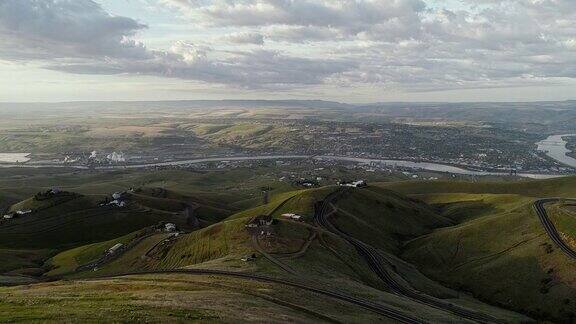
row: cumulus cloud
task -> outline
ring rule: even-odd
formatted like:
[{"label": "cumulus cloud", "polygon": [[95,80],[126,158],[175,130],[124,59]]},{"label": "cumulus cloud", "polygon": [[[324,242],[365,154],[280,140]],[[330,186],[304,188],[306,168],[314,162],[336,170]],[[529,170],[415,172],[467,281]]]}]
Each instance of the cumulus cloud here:
[{"label": "cumulus cloud", "polygon": [[354,0],[242,0],[238,1],[220,0],[207,1],[185,0],[161,0],[165,4],[177,8],[183,13],[191,17],[202,17],[202,21],[207,25],[220,26],[269,26],[280,25],[337,29],[342,33],[350,35],[366,34],[379,27],[394,26],[395,29],[402,29],[407,33],[399,36],[408,38],[417,35],[420,21],[420,15],[426,10],[426,4],[421,0],[366,0],[362,1]]},{"label": "cumulus cloud", "polygon": [[106,56],[111,57],[134,58],[138,59],[147,57],[148,53],[143,46],[130,38],[146,26],[130,18],[113,16],[107,13],[95,2],[82,0],[76,1],[41,0],[2,0],[0,4],[0,57],[14,59],[45,58],[89,58]]},{"label": "cumulus cloud", "polygon": [[[286,56],[277,52],[264,50],[235,52],[231,53],[217,52],[211,49],[184,42],[178,42],[166,52],[155,52],[151,59],[141,60],[131,60],[101,61],[50,65],[48,69],[80,74],[130,74],[159,76],[235,86],[250,89],[274,89],[278,90],[322,83],[326,78],[355,68],[355,63],[342,60],[318,60]],[[220,56],[217,60],[210,56]]]},{"label": "cumulus cloud", "polygon": [[224,40],[232,43],[243,44],[247,44],[264,45],[264,35],[259,33],[247,32],[236,32],[228,34],[223,37]]},{"label": "cumulus cloud", "polygon": [[[46,68],[75,74],[122,74],[149,75],[224,84],[247,88],[280,88],[321,83],[330,76],[353,68],[353,64],[344,60],[298,58],[275,51],[260,50],[228,52],[184,42],[178,42],[167,50],[152,50],[133,40],[133,36],[145,26],[130,18],[113,16],[105,12],[99,4],[90,0],[3,0],[0,5],[0,58],[15,60],[38,60],[45,63]],[[263,44],[264,37],[259,34],[236,33],[225,36],[229,42]]]},{"label": "cumulus cloud", "polygon": [[576,79],[576,0],[462,0],[463,6],[457,8],[430,6],[422,0],[146,0],[164,8],[171,8],[189,25],[206,31],[207,38],[176,42],[171,48],[150,49],[138,42],[138,33],[148,27],[132,18],[113,16],[92,0],[0,0],[0,58],[18,61],[38,60],[50,69],[72,73],[153,75],[249,88],[283,89],[326,83],[342,86],[374,84],[383,87],[396,87],[414,91],[531,85],[535,83],[554,82],[563,78]]}]

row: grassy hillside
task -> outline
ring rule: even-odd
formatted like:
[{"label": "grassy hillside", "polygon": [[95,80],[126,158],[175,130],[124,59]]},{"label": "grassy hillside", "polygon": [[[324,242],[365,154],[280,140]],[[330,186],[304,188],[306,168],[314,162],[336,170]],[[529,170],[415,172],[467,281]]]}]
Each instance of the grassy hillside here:
[{"label": "grassy hillside", "polygon": [[28,198],[11,206],[8,211],[10,212],[31,210],[37,212],[42,212],[43,214],[62,213],[72,212],[85,209],[96,207],[98,199],[97,197],[89,197],[73,193],[68,193],[66,194],[60,195],[43,199],[38,199],[34,197]]},{"label": "grassy hillside", "polygon": [[254,149],[275,148],[284,147],[282,148],[296,147],[298,140],[298,136],[290,136],[296,133],[288,127],[275,125],[271,125],[256,123],[241,123],[237,124],[229,124],[225,125],[211,124],[200,124],[191,129],[201,138],[216,144],[228,146],[237,146]]},{"label": "grassy hillside", "polygon": [[[277,217],[283,212],[297,212],[309,215],[311,223],[314,203],[333,191],[334,187],[290,192],[275,196],[271,203],[236,214],[226,220],[191,233],[180,235],[171,246],[154,251],[155,246],[165,237],[154,236],[144,241],[123,256],[98,270],[98,274],[113,273],[143,269],[173,269],[192,266],[206,266],[227,269],[257,271],[268,273],[287,274],[282,270],[265,258],[260,258],[254,263],[241,262],[242,258],[258,252],[253,243],[250,235],[245,226],[251,217],[263,214],[273,214]],[[334,256],[316,238],[301,255],[281,261],[290,267],[311,275],[325,275],[332,273],[352,277],[360,280],[377,282],[370,271],[359,259],[353,248],[339,239],[327,233],[322,233],[324,244],[329,244],[332,249],[341,250],[340,255]],[[279,220],[274,227],[275,235],[271,240],[261,239],[262,248],[275,255],[294,254],[300,250],[315,229],[304,223]],[[65,258],[71,252],[66,251],[53,259]],[[84,251],[81,247],[73,252]],[[155,257],[142,257],[145,255],[155,255]],[[334,267],[326,266],[335,263]],[[346,255],[343,262],[342,255]]]},{"label": "grassy hillside", "polygon": [[90,244],[71,249],[58,254],[46,262],[46,266],[51,269],[46,275],[51,276],[55,276],[73,273],[79,266],[86,264],[99,258],[108,250],[116,244],[127,244],[138,236],[139,232],[130,233],[124,236],[107,241]]},{"label": "grassy hillside", "polygon": [[[388,289],[375,275],[353,246],[340,238],[313,225],[314,204],[338,188],[332,187],[323,188],[295,191],[274,196],[270,204],[247,210],[211,226],[173,238],[166,234],[159,234],[148,237],[115,260],[100,267],[96,271],[74,274],[70,278],[111,275],[129,271],[189,268],[202,268],[261,273],[282,278],[291,278],[333,289],[357,293],[361,291],[376,289],[397,304],[405,303],[407,308],[418,307],[418,314],[430,313],[432,317],[454,316],[448,313],[417,304],[410,300],[386,293]],[[448,225],[450,221],[436,214],[425,204],[379,188],[371,188],[363,190],[354,190],[338,203],[339,210],[335,219],[338,225],[387,251],[397,252],[400,242],[406,238],[428,233],[435,227]],[[488,306],[466,297],[462,298],[455,292],[445,288],[425,277],[410,265],[390,254],[390,262],[412,286],[422,291],[445,298],[450,298],[454,303],[487,309],[505,318],[520,318],[515,315]],[[59,267],[52,273],[74,268],[80,260],[94,258],[94,252],[101,252],[119,240],[115,240],[63,252],[52,259]],[[277,218],[283,212],[294,212],[305,216],[304,223],[279,219],[272,225],[272,236],[260,235],[252,236],[245,226],[252,216],[270,214]],[[253,254],[257,255],[256,261],[246,262],[240,259]],[[380,234],[373,229],[381,228]],[[349,222],[350,217],[358,218]]]},{"label": "grassy hillside", "polygon": [[481,182],[477,183],[471,182],[447,181],[411,181],[384,183],[377,184],[378,186],[406,194],[456,193],[490,194],[514,194],[531,197],[572,197],[576,196],[576,177],[565,177],[546,180],[528,180],[513,182]]},{"label": "grassy hillside", "polygon": [[8,222],[3,222],[0,226],[0,246],[10,248],[50,248],[57,249],[80,244],[112,239],[140,229],[163,221],[167,221],[175,223],[182,227],[186,225],[186,221],[182,215],[175,215],[171,213],[129,207],[125,208],[105,207],[98,207],[60,214],[51,212],[49,216],[42,212],[36,213],[12,220]]},{"label": "grassy hillside", "polygon": [[[160,322],[164,323],[201,322],[223,322],[227,323],[250,322],[261,322],[332,323],[336,322],[355,323],[391,323],[389,319],[360,307],[309,292],[281,285],[214,276],[163,275],[134,276],[93,281],[75,281],[48,283],[32,285],[25,289],[17,288],[0,288],[0,316],[7,322],[27,321],[38,322],[65,322],[72,318],[84,322]],[[423,311],[411,303],[394,301],[394,297],[383,294],[374,289],[364,288],[360,295],[365,298],[377,301],[406,314],[412,314]],[[422,315],[441,323],[447,323],[454,319],[437,312],[431,311]]]},{"label": "grassy hillside", "polygon": [[[400,190],[428,203],[444,216],[455,222],[455,226],[438,229],[433,232],[410,241],[403,248],[402,258],[418,266],[424,274],[459,290],[469,291],[479,298],[504,307],[517,310],[537,318],[568,322],[573,321],[576,310],[575,261],[569,259],[550,241],[532,207],[535,197],[558,196],[568,197],[573,194],[576,182],[575,177],[541,181],[530,181],[513,184],[505,183],[458,183],[432,182],[383,184],[382,187]],[[572,220],[557,212],[560,207],[548,206],[556,222],[567,232],[571,232]]]},{"label": "grassy hillside", "polygon": [[393,192],[375,187],[369,187],[368,189],[358,190],[352,190],[339,200],[336,205],[337,211],[333,218],[336,225],[347,233],[385,251],[397,253],[403,241],[429,233],[432,229],[450,225],[451,221],[435,213],[430,207],[415,200],[411,200]]},{"label": "grassy hillside", "polygon": [[[56,266],[61,267],[60,272],[64,273],[88,260],[96,254],[101,254],[101,250],[112,247],[112,241],[125,240],[117,238],[142,229],[163,222],[173,222],[180,228],[186,228],[188,220],[182,212],[186,203],[193,203],[197,216],[213,223],[231,214],[232,211],[206,205],[212,202],[206,198],[189,198],[173,192],[164,191],[163,195],[158,195],[158,190],[149,188],[141,190],[139,194],[125,195],[128,205],[124,208],[109,206],[100,206],[99,202],[103,200],[103,196],[88,196],[69,194],[39,200],[32,197],[17,203],[10,207],[13,210],[34,210],[31,214],[24,215],[8,220],[0,219],[0,253],[6,261],[0,265],[0,273],[15,271],[38,274],[43,272],[45,261],[57,252],[80,246],[79,250],[67,251],[74,257],[68,258],[65,254],[55,261]],[[91,244],[87,248],[84,244]]]},{"label": "grassy hillside", "polygon": [[563,201],[553,204],[549,204],[547,210],[550,218],[559,232],[564,241],[566,241],[572,248],[572,249],[576,250],[576,204],[572,201]]},{"label": "grassy hillside", "polygon": [[[282,184],[273,189],[268,205],[256,205],[261,199],[261,188],[251,187],[266,182],[257,179],[248,184],[223,180],[227,189],[217,192],[216,188],[221,176],[198,175],[176,179],[183,173],[168,171],[146,177],[148,185],[127,195],[128,207],[121,209],[98,206],[99,195],[86,195],[53,205],[35,206],[38,211],[28,216],[0,224],[0,256],[26,256],[12,258],[0,273],[21,269],[15,275],[24,275],[44,266],[52,266],[48,275],[61,275],[72,280],[82,280],[95,276],[107,276],[130,271],[194,268],[219,269],[252,273],[296,280],[355,294],[364,294],[440,322],[458,321],[453,314],[426,306],[396,295],[378,278],[355,248],[347,241],[318,227],[314,221],[314,206],[339,187],[298,190]],[[576,313],[575,262],[570,260],[550,242],[531,206],[536,196],[570,196],[576,186],[575,177],[542,181],[525,181],[518,183],[413,182],[378,184],[362,189],[350,189],[334,203],[334,211],[328,219],[339,229],[377,248],[384,261],[383,266],[396,281],[420,292],[517,322],[526,318],[480,302],[518,311],[536,318],[567,322],[573,320]],[[576,237],[573,227],[576,210],[572,204],[563,202],[548,206],[552,219],[567,238]],[[99,265],[96,271],[73,272],[78,266],[96,260],[117,242],[129,245],[129,249],[109,262]],[[138,230],[162,221],[172,221],[188,231],[177,236],[159,231],[141,237]],[[78,316],[84,316],[100,305],[91,286],[77,300]],[[40,292],[49,285],[64,299],[68,292],[61,284],[34,284],[32,299],[37,303],[58,303]],[[251,218],[259,215],[270,215],[277,220],[268,230],[250,233],[245,226]],[[152,287],[132,286],[126,277],[113,282],[121,282],[128,297],[140,288],[151,301],[167,282]],[[192,205],[206,221],[201,229],[186,228],[182,209]],[[166,314],[177,314],[183,308],[172,304],[164,304],[170,311],[143,312],[146,319],[179,320]],[[124,179],[113,186],[105,180],[91,185],[94,194],[103,189],[120,188],[131,181]],[[0,294],[11,301],[22,297],[18,291],[2,288]],[[303,222],[285,220],[279,216],[284,213],[295,213],[303,216]],[[140,310],[133,304],[108,300],[113,307]],[[16,304],[0,310],[8,316],[15,316],[19,309]],[[59,313],[41,313],[38,308],[37,318],[58,318]],[[331,314],[342,320],[349,317],[323,310],[321,315]],[[34,200],[21,201],[17,208],[30,206]],[[256,287],[251,284],[243,287],[242,294]],[[89,287],[88,281],[74,281],[72,285],[80,284]],[[254,254],[256,259],[248,262],[241,259]],[[236,178],[249,179],[241,170]],[[180,296],[197,305],[190,295]],[[179,282],[191,282],[195,280],[179,277]],[[214,282],[212,277],[203,284],[210,285]],[[316,302],[308,302],[311,308],[317,307]],[[43,264],[43,260],[50,256],[50,262]]]},{"label": "grassy hillside", "polygon": [[[242,169],[223,172],[193,172],[178,170],[157,171],[153,172],[142,171],[83,172],[61,169],[0,169],[0,212],[34,209],[39,211],[25,217],[8,221],[0,220],[0,253],[6,261],[0,265],[0,273],[21,269],[41,269],[43,262],[63,249],[114,239],[161,221],[171,221],[183,226],[186,220],[179,215],[183,203],[192,205],[196,216],[202,219],[204,225],[215,223],[243,209],[258,205],[262,201],[261,187],[272,187],[272,196],[292,189],[288,183],[272,183],[277,180],[267,174],[267,169],[250,170]],[[142,188],[126,209],[99,207],[97,203],[114,192],[132,188]],[[47,190],[55,186],[67,191],[80,193],[73,199],[36,201],[31,197],[38,192]]]}]

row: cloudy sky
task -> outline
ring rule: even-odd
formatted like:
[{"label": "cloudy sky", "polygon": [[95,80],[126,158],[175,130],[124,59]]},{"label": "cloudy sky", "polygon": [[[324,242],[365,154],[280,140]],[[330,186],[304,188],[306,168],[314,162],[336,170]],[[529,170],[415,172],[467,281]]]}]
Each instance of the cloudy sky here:
[{"label": "cloudy sky", "polygon": [[398,101],[520,101],[576,99],[576,1],[572,0],[0,0],[0,101],[142,100],[243,98],[250,99],[294,98],[335,100],[349,102]]}]

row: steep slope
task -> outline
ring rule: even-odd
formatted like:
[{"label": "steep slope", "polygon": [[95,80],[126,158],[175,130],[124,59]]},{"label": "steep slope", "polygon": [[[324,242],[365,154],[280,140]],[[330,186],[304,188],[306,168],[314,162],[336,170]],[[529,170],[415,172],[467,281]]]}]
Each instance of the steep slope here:
[{"label": "steep slope", "polygon": [[[403,249],[402,258],[418,266],[423,273],[456,289],[469,291],[479,298],[504,307],[517,310],[537,318],[565,322],[573,322],[576,311],[576,271],[576,262],[566,257],[548,237],[533,209],[534,197],[559,196],[570,197],[575,191],[576,178],[563,178],[551,180],[516,183],[457,183],[433,182],[382,184],[384,188],[392,188],[408,193],[432,205],[444,216],[455,222],[455,226],[440,229],[411,241]],[[563,215],[561,222],[568,226],[567,215]],[[570,232],[570,227],[563,226],[566,232]],[[558,213],[553,216],[558,220]]]}]

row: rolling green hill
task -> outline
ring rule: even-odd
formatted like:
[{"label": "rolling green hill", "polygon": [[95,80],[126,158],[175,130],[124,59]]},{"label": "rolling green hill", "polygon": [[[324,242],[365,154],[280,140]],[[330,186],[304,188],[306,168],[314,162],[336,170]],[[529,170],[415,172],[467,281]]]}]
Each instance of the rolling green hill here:
[{"label": "rolling green hill", "polygon": [[[127,297],[142,288],[142,298],[157,303],[153,295],[173,288],[171,278],[177,278],[185,291],[196,285],[211,286],[216,279],[196,279],[181,275],[155,274],[156,278],[167,278],[152,287],[146,276],[109,278],[122,273],[187,269],[223,270],[285,279],[369,298],[434,322],[458,322],[464,320],[452,311],[408,297],[406,290],[458,307],[490,315],[505,322],[529,322],[533,319],[566,322],[572,321],[576,312],[575,261],[570,260],[550,241],[531,206],[536,197],[571,196],[576,184],[575,177],[541,181],[524,181],[516,183],[418,182],[381,183],[360,189],[344,189],[334,186],[301,190],[280,186],[273,190],[269,204],[256,206],[249,190],[235,199],[226,195],[195,195],[196,190],[177,190],[181,185],[176,180],[165,189],[145,187],[126,194],[128,205],[125,209],[98,206],[100,196],[78,195],[75,199],[34,207],[35,213],[0,224],[0,256],[17,256],[2,271],[20,277],[39,268],[50,270],[43,277],[59,276],[87,288],[81,295],[77,313],[83,316],[99,305],[89,278],[100,277],[113,286],[99,287],[106,291],[121,284]],[[573,244],[576,209],[572,203],[562,202],[547,206],[553,220],[566,239]],[[315,318],[344,320],[347,316],[324,309],[325,300],[291,301],[294,320],[304,313]],[[53,302],[41,292],[48,285],[63,299],[67,294],[66,287],[56,284],[33,284],[33,298],[38,304]],[[349,237],[369,245],[388,279],[382,279]],[[179,319],[181,308],[169,303],[168,312],[158,310],[142,315],[147,318],[168,320],[171,315]],[[192,205],[204,221],[201,228],[189,228],[182,210]],[[268,215],[274,220],[273,224],[252,230],[246,226],[255,216]],[[324,226],[318,218],[318,206],[328,198],[327,220],[337,231]],[[151,227],[163,221],[175,222],[183,232],[175,234]],[[264,300],[283,299],[278,293],[286,290],[275,285],[271,291],[259,292]],[[127,248],[111,259],[101,258],[118,242]],[[17,300],[23,295],[8,288],[0,288],[0,297]],[[259,284],[242,282],[239,292],[253,295]],[[133,304],[110,300],[111,307],[139,309]],[[283,216],[286,212],[302,215],[301,221],[287,220]],[[57,314],[38,312],[39,319],[58,318]],[[19,308],[14,306],[0,310],[12,317]],[[30,199],[18,203],[17,209],[38,203]],[[181,295],[196,306],[198,296]],[[252,307],[264,307],[265,302],[258,300]],[[235,279],[217,279],[222,281],[240,283]],[[213,186],[211,179],[206,181],[206,189]],[[220,285],[217,291],[210,292],[221,297]],[[20,238],[33,236],[35,240],[27,241]],[[239,211],[242,204],[250,207]],[[148,179],[154,184],[161,180]]]},{"label": "rolling green hill", "polygon": [[[474,183],[423,182],[382,184],[381,186],[408,193],[436,208],[440,214],[454,221],[456,225],[438,230],[410,241],[404,247],[400,257],[418,266],[423,273],[458,290],[468,291],[483,300],[528,314],[533,317],[565,322],[573,321],[576,311],[575,261],[569,259],[550,241],[532,207],[535,197],[573,196],[576,178],[562,178],[552,180],[511,183]],[[570,215],[553,214],[557,224],[567,232],[572,232]]]},{"label": "rolling green hill", "polygon": [[448,181],[411,181],[383,183],[377,185],[400,193],[413,195],[418,194],[445,193],[497,194],[516,194],[529,197],[572,197],[576,196],[576,177],[565,177],[545,180],[529,180],[510,182],[480,182],[476,183],[472,182]]},{"label": "rolling green hill", "polygon": [[[452,318],[453,314],[434,308],[421,305],[409,299],[389,294],[389,289],[375,274],[350,243],[336,235],[316,227],[314,220],[314,206],[339,188],[325,187],[316,189],[293,191],[275,195],[269,204],[243,211],[211,226],[175,237],[159,233],[148,237],[109,263],[100,265],[97,269],[79,273],[72,272],[80,262],[95,258],[117,242],[127,243],[132,238],[128,236],[99,244],[94,244],[61,253],[52,258],[51,263],[55,268],[51,274],[63,274],[71,278],[85,278],[93,276],[108,276],[121,273],[146,270],[151,271],[178,269],[217,269],[269,275],[281,278],[291,278],[353,293],[365,289],[378,291],[395,304],[405,304],[409,308],[417,306],[419,314],[427,314],[433,318]],[[389,261],[399,278],[419,290],[443,298],[448,298],[453,303],[487,310],[503,318],[522,318],[517,315],[488,306],[468,297],[459,295],[422,275],[412,266],[396,256],[403,240],[429,233],[436,227],[450,225],[452,221],[435,213],[433,209],[423,203],[377,187],[362,190],[353,190],[339,200],[334,220],[337,225],[388,253]],[[245,226],[251,218],[260,215],[270,215],[276,219],[270,236],[250,232]],[[279,216],[284,213],[295,213],[305,216],[302,222],[286,220]],[[253,254],[257,256],[255,260],[246,262],[241,260]]]}]

